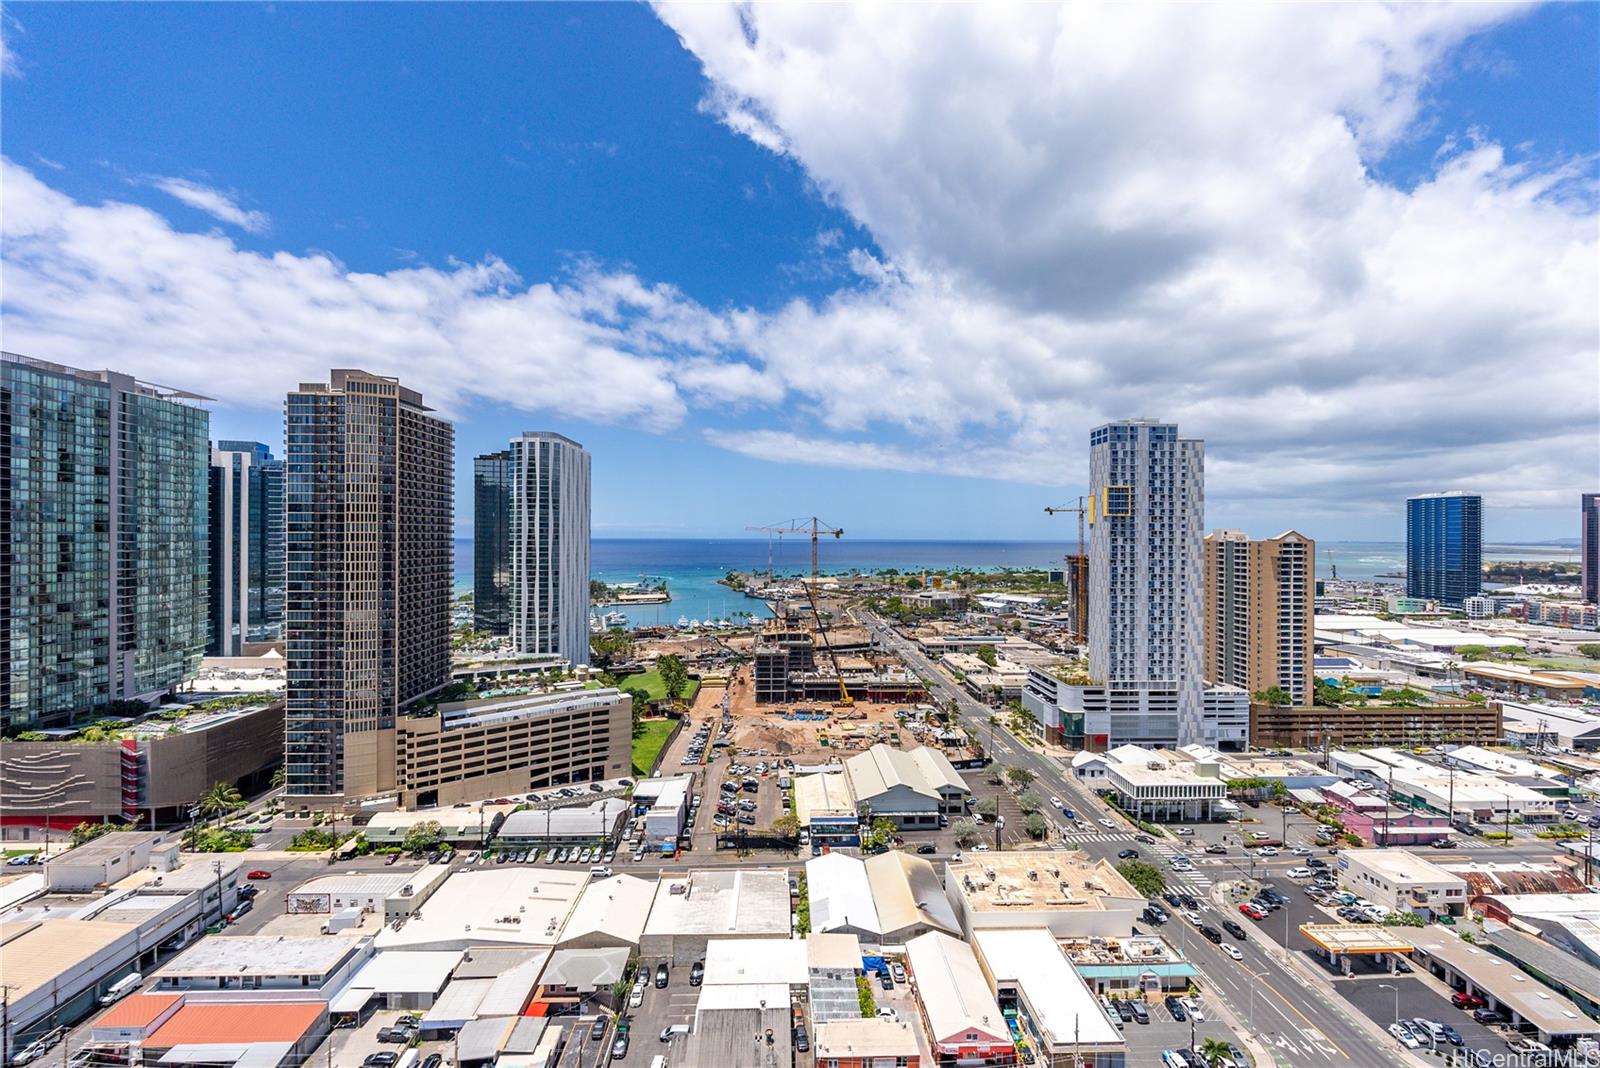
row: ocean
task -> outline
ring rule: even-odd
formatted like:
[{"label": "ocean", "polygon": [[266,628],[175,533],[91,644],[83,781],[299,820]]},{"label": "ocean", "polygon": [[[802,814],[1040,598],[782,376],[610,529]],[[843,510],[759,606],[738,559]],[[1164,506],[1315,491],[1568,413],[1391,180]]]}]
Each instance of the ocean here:
[{"label": "ocean", "polygon": [[[770,545],[763,539],[595,539],[590,546],[593,578],[616,585],[646,579],[667,581],[673,600],[667,604],[620,608],[632,626],[671,625],[681,616],[699,620],[729,618],[742,611],[767,616],[765,604],[717,584],[729,570],[766,571]],[[1058,566],[1072,545],[1065,542],[845,540],[823,542],[819,558],[823,571],[873,571],[889,568],[912,572],[927,568],[1045,568]],[[1336,565],[1340,579],[1397,582],[1379,577],[1404,569],[1403,542],[1332,542],[1318,544],[1317,569],[1319,578],[1330,578]],[[773,571],[779,577],[810,574],[810,539],[792,538],[771,544]],[[1488,545],[1485,549],[1486,559],[1576,561],[1576,549],[1557,546]],[[472,591],[472,539],[455,540],[453,585],[457,594]]]}]

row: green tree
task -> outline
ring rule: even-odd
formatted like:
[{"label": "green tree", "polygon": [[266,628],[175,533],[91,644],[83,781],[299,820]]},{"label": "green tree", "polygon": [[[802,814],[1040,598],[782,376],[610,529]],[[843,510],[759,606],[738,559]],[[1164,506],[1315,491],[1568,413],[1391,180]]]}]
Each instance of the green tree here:
[{"label": "green tree", "polygon": [[650,699],[647,693],[637,688],[624,688],[621,692],[628,695],[631,699],[632,737],[638,739],[644,732],[643,718],[650,705]]},{"label": "green tree", "polygon": [[797,815],[792,812],[785,812],[774,819],[771,829],[775,834],[785,837],[795,837],[799,830],[799,820]]},{"label": "green tree", "polygon": [[1220,1068],[1232,1063],[1232,1056],[1229,1042],[1216,1037],[1206,1037],[1201,1044],[1200,1053],[1203,1060],[1212,1068]]},{"label": "green tree", "polygon": [[1489,648],[1482,645],[1471,644],[1457,647],[1456,652],[1461,659],[1468,662],[1475,662],[1489,658],[1492,654]]},{"label": "green tree", "polygon": [[426,820],[412,826],[404,836],[401,845],[403,851],[413,853],[424,852],[437,846],[442,841],[443,833],[442,825],[436,820]]},{"label": "green tree", "polygon": [[270,783],[271,788],[275,789],[282,788],[286,782],[286,767],[280,765],[274,771]]},{"label": "green tree", "polygon": [[1013,788],[1019,789],[1024,788],[1032,783],[1036,777],[1034,772],[1026,767],[1018,766],[1009,766],[1005,768],[1004,774],[1007,781]]},{"label": "green tree", "polygon": [[998,805],[997,800],[993,797],[983,797],[977,801],[974,807],[978,813],[988,818],[992,818],[996,816],[998,811]]},{"label": "green tree", "polygon": [[969,848],[977,844],[981,839],[981,829],[975,821],[969,818],[955,820],[951,827],[955,844],[961,848]]},{"label": "green tree", "polygon": [[984,663],[992,668],[997,665],[998,659],[995,647],[991,644],[984,643],[978,646],[976,653],[977,657]]},{"label": "green tree", "polygon": [[1577,646],[1576,648],[1579,654],[1590,659],[1600,660],[1600,644],[1590,643],[1585,643]]},{"label": "green tree", "polygon": [[1148,863],[1130,860],[1117,864],[1117,870],[1141,896],[1152,898],[1160,894],[1166,887],[1165,879],[1160,870]]},{"label": "green tree", "polygon": [[904,583],[905,588],[912,590],[919,589],[922,584],[920,579],[914,576],[905,578]]},{"label": "green tree", "polygon": [[658,658],[656,669],[662,681],[665,692],[670,699],[677,700],[686,691],[688,684],[688,674],[681,658],[675,655],[668,655]]},{"label": "green tree", "polygon": [[1025,817],[1023,826],[1026,832],[1034,839],[1042,839],[1047,832],[1049,824],[1039,812],[1030,812]]},{"label": "green tree", "polygon": [[116,825],[109,823],[98,823],[82,822],[73,828],[69,833],[70,844],[75,847],[82,845],[99,837],[116,830]]},{"label": "green tree", "polygon": [[238,789],[230,783],[217,781],[197,800],[197,806],[201,815],[207,818],[217,818],[244,806],[244,801]]},{"label": "green tree", "polygon": [[1038,791],[1030,788],[1022,792],[1018,798],[1019,808],[1025,813],[1037,813],[1044,807],[1045,799]]},{"label": "green tree", "polygon": [[1292,699],[1286,691],[1279,687],[1273,687],[1252,693],[1252,700],[1258,704],[1279,707],[1284,707],[1292,704]]}]

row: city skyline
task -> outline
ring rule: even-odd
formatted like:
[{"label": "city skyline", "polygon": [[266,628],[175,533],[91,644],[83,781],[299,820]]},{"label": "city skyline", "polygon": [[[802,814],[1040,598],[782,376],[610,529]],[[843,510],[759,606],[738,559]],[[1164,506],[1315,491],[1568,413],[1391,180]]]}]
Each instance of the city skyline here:
[{"label": "city skyline", "polygon": [[[1545,106],[1592,82],[1592,8],[1456,8],[1320,11],[1346,48],[1323,69],[1280,71],[1257,46],[1296,27],[1233,8],[1153,29],[1105,13],[1069,26],[1048,11],[1010,13],[986,40],[1059,40],[1079,80],[1026,112],[1020,84],[973,68],[933,19],[906,25],[925,60],[857,54],[795,12],[757,10],[748,31],[773,48],[753,51],[719,9],[491,9],[478,24],[449,9],[196,9],[179,34],[159,9],[11,11],[7,28],[6,303],[9,348],[72,366],[107,366],[212,396],[215,434],[279,446],[280,394],[296,381],[355,364],[417,384],[458,427],[455,533],[470,532],[471,459],[533,424],[583,441],[595,459],[594,534],[714,537],[799,512],[850,516],[853,536],[1060,539],[1041,509],[1084,488],[1069,442],[1093,424],[1154,412],[1206,438],[1214,465],[1210,524],[1265,533],[1297,528],[1322,541],[1400,539],[1405,497],[1453,487],[1484,495],[1487,541],[1574,539],[1573,503],[1600,462],[1593,380],[1593,201],[1581,191],[1597,143],[1581,107]],[[872,68],[904,123],[843,123],[780,55],[811,48],[843,101],[874,107],[861,78]],[[985,177],[967,156],[1009,160],[1012,141],[1066,145],[1052,165],[1075,196],[1052,207],[1025,161]],[[385,41],[334,70],[307,68],[292,46],[306,34]],[[938,111],[922,62],[937,63],[993,121],[979,127]],[[1277,109],[1160,112],[1185,80]],[[1083,51],[1096,34],[1123,33],[1140,45],[1120,80]],[[1174,38],[1224,36],[1240,50],[1230,71],[1173,52]],[[901,158],[990,206],[959,219]],[[481,34],[551,45],[531,69],[505,50],[477,48]],[[109,57],[107,82],[90,88],[72,76],[84,49]],[[248,42],[228,64],[187,49],[223,38]],[[950,122],[974,151],[949,154],[929,134]],[[1250,216],[1205,189],[1252,188]],[[1084,137],[1116,146],[1098,163],[1070,154]],[[391,118],[369,112],[365,93],[394,87]],[[867,13],[848,14],[860,40],[880,39]],[[49,310],[64,297],[96,314],[68,319]],[[352,113],[330,125],[319,105],[345,99]],[[303,150],[331,163],[329,174],[292,163]],[[456,99],[465,65],[484,88]],[[1172,173],[1210,176],[1190,189],[1172,187]],[[424,152],[390,150],[400,132]],[[193,318],[217,300],[230,315]]]}]

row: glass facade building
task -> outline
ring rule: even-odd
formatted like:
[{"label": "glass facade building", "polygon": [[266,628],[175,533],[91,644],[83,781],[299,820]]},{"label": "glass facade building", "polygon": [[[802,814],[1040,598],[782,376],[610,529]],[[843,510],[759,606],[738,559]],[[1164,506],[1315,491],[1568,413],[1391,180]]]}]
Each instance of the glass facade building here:
[{"label": "glass facade building", "polygon": [[526,432],[510,442],[511,493],[510,528],[511,637],[514,648],[521,653],[559,655],[575,665],[589,664],[590,560],[590,454],[579,444],[556,433]]},{"label": "glass facade building", "polygon": [[474,629],[497,635],[509,634],[511,609],[510,555],[510,529],[512,474],[510,451],[503,450],[477,456],[474,460]]},{"label": "glass facade building", "polygon": [[114,701],[157,699],[194,674],[206,643],[209,412],[194,403],[206,399],[109,371],[80,370],[8,353],[0,357],[0,728],[48,727],[115,711]]},{"label": "glass facade building", "polygon": [[357,370],[333,370],[329,384],[302,384],[286,401],[284,480],[285,552],[284,636],[286,649],[285,774],[288,795],[368,797],[396,790],[395,719],[406,705],[448,683],[451,561],[453,428],[423,405],[421,395],[392,379]]},{"label": "glass facade building", "polygon": [[1477,495],[1452,492],[1418,496],[1407,500],[1407,596],[1437,601],[1441,606],[1462,609],[1466,599],[1480,594],[1482,587],[1482,497]]},{"label": "glass facade building", "polygon": [[217,442],[211,451],[209,540],[210,570],[207,655],[242,656],[244,643],[275,641],[281,636],[283,605],[283,465],[263,443],[227,440]]},{"label": "glass facade building", "polygon": [[1600,603],[1600,493],[1583,493],[1581,498],[1580,545],[1582,598],[1589,603]]}]

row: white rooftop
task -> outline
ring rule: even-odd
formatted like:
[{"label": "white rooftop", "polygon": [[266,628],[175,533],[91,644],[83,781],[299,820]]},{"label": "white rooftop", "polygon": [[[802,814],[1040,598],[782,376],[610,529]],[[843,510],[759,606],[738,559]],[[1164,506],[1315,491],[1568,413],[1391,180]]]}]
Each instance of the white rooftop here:
[{"label": "white rooftop", "polygon": [[[790,919],[788,876],[784,870],[718,869],[698,869],[682,874],[664,875],[654,897],[654,903],[643,931],[645,935],[703,934],[708,935],[789,935]],[[674,893],[674,885],[683,888]]]},{"label": "white rooftop", "polygon": [[441,990],[463,955],[460,950],[444,951],[386,951],[376,954],[358,971],[349,984],[352,989],[366,989],[378,994],[424,993],[433,994]]},{"label": "white rooftop", "polygon": [[[349,940],[313,937],[297,938],[274,936],[206,937],[160,969],[160,975],[169,977],[324,975],[333,971],[354,947]],[[354,948],[364,953],[366,944],[358,943]]]},{"label": "white rooftop", "polygon": [[939,932],[930,932],[911,940],[907,945],[907,957],[920,995],[931,1036],[937,1042],[972,1031],[998,1039],[1008,1036],[1008,1027],[973,951],[966,943]]},{"label": "white rooftop", "polygon": [[704,982],[706,986],[729,984],[745,984],[798,986],[806,984],[809,976],[808,953],[805,939],[749,939],[730,938],[709,940],[706,947]]},{"label": "white rooftop", "polygon": [[561,933],[562,944],[595,935],[605,935],[622,942],[637,945],[653,903],[658,882],[627,875],[619,875],[591,882],[584,890]]},{"label": "white rooftop", "polygon": [[826,932],[846,928],[878,934],[883,932],[865,865],[860,859],[838,852],[832,852],[807,860],[805,867],[812,931]]},{"label": "white rooftop", "polygon": [[1049,931],[1040,927],[1009,929],[983,929],[974,932],[974,941],[997,984],[1012,980],[1021,988],[1038,1022],[1049,1032],[1057,1045],[1076,1041],[1089,1044],[1122,1044],[1122,1031],[1110,1022],[1098,1000],[1072,966]]},{"label": "white rooftop", "polygon": [[379,948],[459,948],[479,944],[554,945],[589,878],[587,871],[508,865],[456,871],[398,930],[386,928],[376,937]]}]

